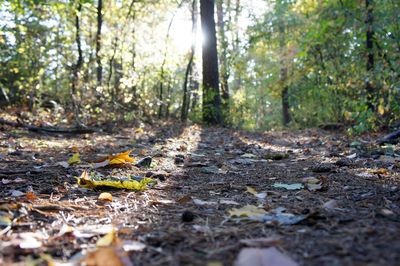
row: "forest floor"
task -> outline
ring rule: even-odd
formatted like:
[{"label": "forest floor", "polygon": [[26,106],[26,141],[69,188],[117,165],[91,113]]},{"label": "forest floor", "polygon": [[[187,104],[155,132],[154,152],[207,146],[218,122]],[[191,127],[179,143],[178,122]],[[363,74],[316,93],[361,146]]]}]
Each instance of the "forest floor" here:
[{"label": "forest floor", "polygon": [[[71,265],[81,263],[91,265],[234,265],[285,265],[399,265],[400,257],[400,145],[377,146],[373,143],[377,136],[365,136],[350,140],[344,133],[324,131],[319,129],[290,132],[249,133],[225,128],[212,128],[196,125],[184,126],[170,122],[152,126],[121,128],[112,134],[100,133],[76,135],[39,134],[3,125],[0,130],[0,264],[41,265]],[[80,188],[75,177],[80,177],[86,168],[93,175],[127,179],[147,176],[156,179],[158,183],[141,192],[122,189]],[[137,167],[134,163],[112,168],[104,167],[94,168],[90,163],[103,156],[131,150],[136,161],[148,156],[152,159],[150,167]],[[81,161],[70,165],[65,162],[75,153],[79,153]],[[112,195],[112,201],[100,200],[99,194],[105,191]],[[269,259],[285,260],[285,262],[268,264]],[[270,247],[276,247],[271,258]]]}]

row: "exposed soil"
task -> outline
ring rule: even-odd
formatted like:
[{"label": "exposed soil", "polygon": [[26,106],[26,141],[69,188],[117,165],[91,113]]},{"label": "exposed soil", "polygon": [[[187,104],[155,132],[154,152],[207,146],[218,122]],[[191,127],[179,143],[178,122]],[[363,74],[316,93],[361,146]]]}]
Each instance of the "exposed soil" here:
[{"label": "exposed soil", "polygon": [[[275,241],[260,246],[272,245],[301,265],[400,265],[400,184],[398,146],[379,147],[371,144],[373,138],[367,136],[358,142],[348,139],[345,134],[319,130],[291,132],[248,133],[222,128],[210,128],[194,125],[186,127],[171,123],[156,126],[145,126],[143,131],[136,128],[124,128],[113,134],[98,133],[75,136],[39,134],[4,126],[0,130],[0,213],[13,221],[11,226],[1,222],[0,264],[26,264],[29,260],[43,263],[51,261],[64,262],[85,261],[86,252],[97,248],[95,242],[114,227],[121,242],[135,240],[146,245],[136,251],[130,250],[125,258],[135,265],[205,265],[214,261],[216,265],[232,265],[241,249],[247,245],[240,240],[270,237]],[[112,203],[98,200],[101,189],[85,189],[78,187],[75,177],[80,176],[87,163],[107,154],[122,152],[133,148],[131,156],[138,160],[149,155],[152,159],[151,168],[128,165],[121,168],[99,168],[90,171],[116,177],[137,177],[152,176],[159,181],[156,185],[141,192],[107,189],[113,196]],[[228,210],[254,204],[269,213],[278,210],[304,218],[295,224],[281,224],[277,221],[261,222],[242,217],[230,217]],[[275,183],[303,183],[306,177],[317,177],[320,186],[313,190],[305,188],[290,190],[273,187]],[[80,152],[82,163],[65,168],[55,163],[66,160],[75,151]],[[267,195],[261,199],[246,191],[248,186]]]}]

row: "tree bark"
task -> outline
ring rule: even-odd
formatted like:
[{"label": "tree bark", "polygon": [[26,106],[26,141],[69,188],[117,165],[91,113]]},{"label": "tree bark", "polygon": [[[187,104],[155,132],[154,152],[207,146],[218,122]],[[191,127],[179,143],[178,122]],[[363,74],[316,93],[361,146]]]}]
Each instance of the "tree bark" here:
[{"label": "tree bark", "polygon": [[227,53],[228,43],[226,39],[226,31],[224,19],[224,15],[223,0],[217,0],[217,16],[218,22],[217,22],[219,34],[219,44],[220,51],[219,55],[220,61],[220,68],[221,82],[220,80],[221,90],[222,106],[223,112],[229,112],[229,89],[228,85],[229,73],[227,59]]},{"label": "tree bark", "polygon": [[194,57],[196,45],[197,27],[197,0],[193,0],[192,5],[192,41],[191,48],[189,56],[189,60],[186,68],[184,81],[183,88],[183,98],[181,112],[181,121],[184,122],[186,121],[188,117],[189,103],[189,94],[188,90],[189,76],[192,72],[192,68]]},{"label": "tree bark", "polygon": [[203,121],[209,124],[222,124],[221,105],[219,86],[218,57],[216,39],[216,33],[214,15],[215,0],[200,0],[200,11],[202,31],[205,38],[202,49],[202,62],[203,84]]},{"label": "tree bark", "polygon": [[96,68],[97,76],[97,82],[98,86],[102,86],[102,66],[100,53],[101,45],[101,33],[103,20],[102,9],[103,5],[102,4],[102,0],[98,0],[97,13],[97,25],[96,44],[96,54],[97,70]]},{"label": "tree bark", "polygon": [[80,75],[80,71],[83,64],[83,54],[81,45],[80,28],[80,14],[82,9],[82,5],[80,1],[78,1],[78,5],[76,10],[75,19],[75,27],[76,31],[75,40],[77,45],[78,57],[77,61],[73,68],[73,79],[72,83],[71,92],[72,104],[76,122],[80,125],[81,124],[82,124],[79,118],[79,105],[77,99],[77,89],[79,81]]},{"label": "tree bark", "polygon": [[[282,87],[281,95],[282,105],[282,120],[283,124],[285,127],[290,123],[291,119],[290,111],[289,98],[289,88],[287,84],[287,73],[288,71],[285,60],[282,57],[281,61],[280,80]],[[281,54],[286,49],[285,34],[285,28],[284,21],[281,20],[278,25],[279,29],[279,42],[281,50]]]},{"label": "tree bark", "polygon": [[[365,0],[366,12],[367,12],[366,17],[365,23],[367,27],[366,36],[367,61],[366,68],[368,75],[372,74],[374,67],[374,56],[373,47],[374,33],[373,24],[374,20],[373,11],[373,0]],[[374,98],[374,87],[368,77],[366,84],[367,102],[369,110],[375,111]]]}]

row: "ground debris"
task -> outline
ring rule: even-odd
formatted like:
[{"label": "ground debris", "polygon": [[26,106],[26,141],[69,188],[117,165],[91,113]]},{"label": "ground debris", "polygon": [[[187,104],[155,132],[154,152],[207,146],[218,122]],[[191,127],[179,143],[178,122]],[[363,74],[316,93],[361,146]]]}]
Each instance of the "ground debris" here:
[{"label": "ground debris", "polygon": [[[338,265],[352,265],[361,262],[377,265],[395,265],[400,259],[399,221],[400,211],[398,191],[400,174],[396,154],[397,147],[384,147],[383,155],[376,159],[372,156],[366,157],[361,153],[362,143],[350,141],[347,136],[318,130],[290,132],[249,133],[223,128],[212,128],[195,125],[184,127],[162,124],[142,129],[126,128],[113,135],[94,133],[90,138],[43,135],[24,132],[0,140],[0,253],[0,262],[26,264],[30,257],[39,259],[43,262],[99,263],[105,254],[113,259],[114,265],[169,265],[173,264],[186,265],[234,265],[252,265],[249,256],[266,262],[272,258],[281,261],[281,265],[327,265],[326,261],[334,261]],[[110,181],[111,176],[114,182],[157,180],[150,189],[135,191],[98,185],[100,181]],[[94,181],[90,187],[76,182],[86,170],[86,179]],[[244,247],[257,249],[241,256]],[[100,240],[111,245],[99,247],[95,244]],[[135,158],[144,158],[144,165],[139,165]],[[95,156],[101,157],[103,161],[90,161]],[[248,264],[240,264],[244,255]],[[18,191],[18,197],[12,197],[13,191]]]}]

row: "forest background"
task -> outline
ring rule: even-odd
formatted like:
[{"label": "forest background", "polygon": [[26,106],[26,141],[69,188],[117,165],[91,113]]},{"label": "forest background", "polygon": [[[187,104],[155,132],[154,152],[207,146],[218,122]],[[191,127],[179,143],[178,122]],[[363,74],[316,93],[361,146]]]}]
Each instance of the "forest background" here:
[{"label": "forest background", "polygon": [[[284,127],[301,128],[330,123],[345,124],[351,134],[399,126],[400,106],[400,2],[396,0],[259,0],[255,1],[233,0],[202,1],[194,0],[69,0],[52,1],[30,0],[0,1],[0,108],[10,111],[21,108],[33,114],[46,113],[52,118],[47,123],[74,123],[80,125],[96,125],[109,122],[127,122],[139,119],[148,122],[158,119],[177,119],[198,122],[205,119],[202,108],[203,97],[202,88],[204,69],[201,54],[214,35],[208,28],[201,30],[203,15],[215,21],[218,57],[217,74],[221,113],[225,125],[252,130],[270,130]],[[213,5],[205,12],[207,2]]]}]

